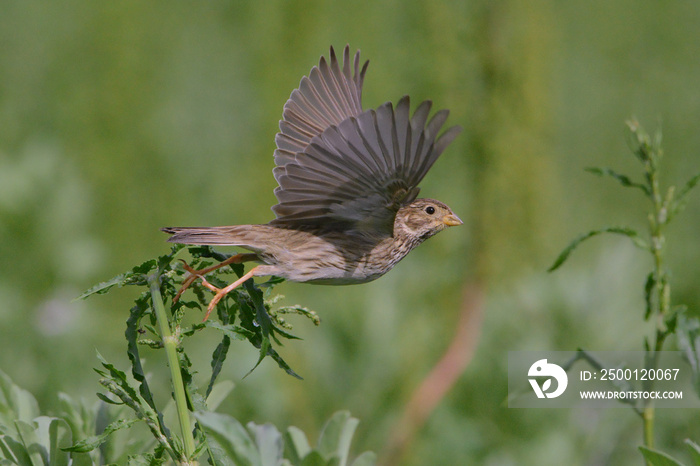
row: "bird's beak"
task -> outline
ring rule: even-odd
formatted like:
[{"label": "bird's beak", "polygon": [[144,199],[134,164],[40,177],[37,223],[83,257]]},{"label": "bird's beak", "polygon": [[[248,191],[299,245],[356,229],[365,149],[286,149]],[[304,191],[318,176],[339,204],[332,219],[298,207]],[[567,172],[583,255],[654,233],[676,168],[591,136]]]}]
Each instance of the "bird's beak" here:
[{"label": "bird's beak", "polygon": [[443,223],[448,226],[458,226],[463,224],[463,221],[458,217],[454,214],[447,214],[443,219]]}]

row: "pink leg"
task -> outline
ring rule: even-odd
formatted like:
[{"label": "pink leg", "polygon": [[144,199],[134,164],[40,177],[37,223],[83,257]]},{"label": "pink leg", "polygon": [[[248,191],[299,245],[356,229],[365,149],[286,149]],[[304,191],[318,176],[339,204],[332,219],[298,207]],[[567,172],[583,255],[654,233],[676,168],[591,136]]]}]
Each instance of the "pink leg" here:
[{"label": "pink leg", "polygon": [[251,254],[236,254],[218,264],[199,270],[195,270],[183,261],[183,266],[191,275],[184,280],[182,286],[173,299],[173,303],[177,302],[182,294],[198,277],[203,279],[203,283],[210,289],[209,285],[203,277],[208,273],[230,264],[235,263],[241,263],[247,260],[251,260]]},{"label": "pink leg", "polygon": [[[256,266],[249,271],[239,279],[222,289],[219,289],[211,286],[218,291],[209,304],[207,311],[202,322],[205,322],[219,301],[226,295],[232,291],[246,281],[254,276],[254,273],[258,267]],[[203,279],[205,286],[209,284]]]}]

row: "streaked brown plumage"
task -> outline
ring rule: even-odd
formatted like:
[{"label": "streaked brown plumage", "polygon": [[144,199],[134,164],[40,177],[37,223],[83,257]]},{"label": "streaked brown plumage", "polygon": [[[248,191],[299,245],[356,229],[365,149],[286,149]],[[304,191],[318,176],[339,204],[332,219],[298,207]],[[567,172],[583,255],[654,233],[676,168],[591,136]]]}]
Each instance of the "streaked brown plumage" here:
[{"label": "streaked brown plumage", "polygon": [[447,227],[463,223],[444,203],[431,199],[417,199],[418,184],[441,153],[460,131],[454,127],[437,136],[447,117],[447,110],[439,111],[428,121],[431,102],[422,102],[409,118],[409,97],[402,98],[394,108],[389,102],[375,110],[361,111],[361,90],[368,62],[360,68],[359,51],[355,54],[352,71],[348,49],[346,45],[342,69],[331,47],[329,64],[323,57],[292,93],[285,106],[276,143],[274,175],[280,185],[275,190],[279,203],[272,208],[277,217],[266,225],[243,225],[219,227],[165,228],[161,230],[174,235],[168,240],[175,243],[240,246],[252,252],[235,256],[225,263],[253,260],[262,263],[221,291],[207,283],[202,276],[226,263],[198,271],[186,268],[195,275],[183,285],[183,291],[197,275],[217,294],[210,304],[205,320],[220,298],[252,276],[275,275],[291,281],[338,285],[364,283],[382,276],[416,246]]}]

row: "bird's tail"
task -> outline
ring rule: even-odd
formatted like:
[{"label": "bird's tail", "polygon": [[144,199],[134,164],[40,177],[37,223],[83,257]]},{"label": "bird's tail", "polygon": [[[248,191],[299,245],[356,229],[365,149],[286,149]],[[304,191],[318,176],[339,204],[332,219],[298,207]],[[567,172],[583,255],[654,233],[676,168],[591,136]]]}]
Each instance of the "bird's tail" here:
[{"label": "bird's tail", "polygon": [[263,245],[259,244],[259,240],[255,239],[260,235],[255,234],[257,229],[267,227],[263,225],[239,225],[235,226],[205,227],[169,227],[161,228],[161,230],[172,235],[168,240],[169,242],[194,245],[223,245],[240,246],[254,251],[260,249]]}]

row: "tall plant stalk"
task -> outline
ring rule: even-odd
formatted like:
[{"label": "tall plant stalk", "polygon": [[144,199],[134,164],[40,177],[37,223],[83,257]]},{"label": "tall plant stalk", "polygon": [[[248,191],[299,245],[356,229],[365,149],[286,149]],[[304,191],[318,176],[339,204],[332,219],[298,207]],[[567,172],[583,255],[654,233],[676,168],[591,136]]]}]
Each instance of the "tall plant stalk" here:
[{"label": "tall plant stalk", "polygon": [[180,341],[178,336],[172,334],[160,291],[160,277],[157,270],[154,274],[148,276],[153,308],[154,309],[170,372],[176,409],[183,442],[185,458],[181,459],[182,464],[193,465],[197,462],[189,462],[189,458],[193,458],[195,450],[195,443],[192,430],[184,383],[182,376],[177,352]]},{"label": "tall plant stalk", "polygon": [[[634,119],[627,122],[630,132],[630,140],[632,152],[643,167],[643,181],[638,182],[609,168],[587,168],[589,172],[614,179],[623,186],[638,189],[650,200],[651,208],[648,217],[648,234],[642,235],[632,228],[615,226],[591,231],[578,237],[564,249],[549,270],[553,271],[562,265],[577,246],[585,240],[603,233],[621,234],[629,238],[638,248],[651,255],[652,261],[652,269],[647,276],[644,286],[645,306],[644,320],[655,319],[654,333],[644,341],[645,364],[648,369],[655,369],[658,362],[658,353],[663,350],[665,339],[676,332],[679,315],[685,311],[685,306],[671,306],[671,287],[665,263],[665,249],[666,245],[665,228],[670,222],[685,206],[687,195],[700,179],[700,174],[693,176],[678,192],[673,185],[663,190],[659,179],[660,165],[663,158],[663,152],[661,148],[661,133],[657,132],[653,138],[648,135]],[[654,430],[655,408],[653,402],[649,401],[638,411],[643,421],[643,444],[648,450],[654,447]],[[646,389],[650,391],[652,382],[647,382]]]}]

